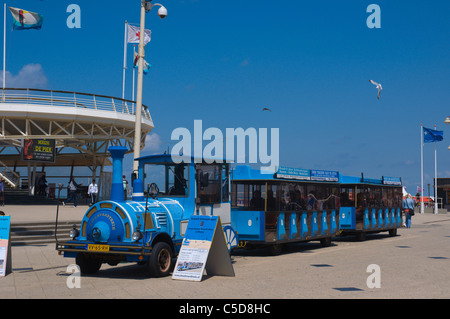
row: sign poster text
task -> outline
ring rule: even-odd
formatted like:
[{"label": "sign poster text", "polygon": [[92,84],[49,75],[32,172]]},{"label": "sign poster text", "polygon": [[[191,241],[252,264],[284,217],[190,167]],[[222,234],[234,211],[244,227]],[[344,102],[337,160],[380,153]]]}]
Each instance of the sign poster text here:
[{"label": "sign poster text", "polygon": [[185,234],[182,245],[172,277],[174,279],[197,281],[201,281],[205,268],[208,275],[217,275],[234,276],[234,272],[226,244],[221,222],[219,216],[191,216]]},{"label": "sign poster text", "polygon": [[10,231],[10,216],[0,216],[0,277],[5,276],[11,272],[11,254]]},{"label": "sign poster text", "polygon": [[56,158],[56,154],[55,139],[24,139],[23,141],[22,156],[22,160],[29,161],[45,162],[54,163]]}]

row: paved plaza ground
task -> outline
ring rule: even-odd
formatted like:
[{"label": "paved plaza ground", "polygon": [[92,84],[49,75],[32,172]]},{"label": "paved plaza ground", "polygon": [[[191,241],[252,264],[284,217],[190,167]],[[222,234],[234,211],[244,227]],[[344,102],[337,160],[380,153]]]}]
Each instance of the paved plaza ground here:
[{"label": "paved plaza ground", "polygon": [[[280,256],[272,256],[264,249],[235,251],[231,256],[236,277],[204,276],[202,282],[193,282],[174,280],[170,277],[160,278],[148,278],[144,267],[133,264],[120,264],[114,267],[104,264],[98,274],[80,277],[80,288],[71,288],[66,284],[71,277],[67,267],[75,261],[58,255],[53,245],[12,246],[12,273],[0,279],[0,299],[38,298],[43,299],[151,298],[240,299],[355,298],[407,299],[414,298],[450,298],[450,214],[415,214],[411,229],[402,228],[398,230],[398,236],[390,237],[386,233],[369,235],[366,241],[360,242],[350,236],[335,239],[331,247],[323,248],[316,242],[288,245]],[[12,216],[12,223],[43,220],[54,220],[56,206],[8,206],[1,209],[7,214]],[[81,219],[87,208],[81,207],[60,207],[60,220]],[[369,265],[378,265],[380,275],[380,288],[371,288],[366,284],[373,271],[368,271]]]}]

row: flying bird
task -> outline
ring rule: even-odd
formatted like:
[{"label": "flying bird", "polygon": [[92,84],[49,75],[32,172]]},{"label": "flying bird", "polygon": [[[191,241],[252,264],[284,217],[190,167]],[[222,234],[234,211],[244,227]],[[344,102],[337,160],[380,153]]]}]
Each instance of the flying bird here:
[{"label": "flying bird", "polygon": [[270,111],[271,113],[271,110],[270,109],[265,107],[265,108],[262,109],[262,111]]},{"label": "flying bird", "polygon": [[368,81],[375,85],[378,90],[378,94],[377,99],[380,99],[380,96],[382,88],[381,84],[377,83],[372,80],[370,80]]}]

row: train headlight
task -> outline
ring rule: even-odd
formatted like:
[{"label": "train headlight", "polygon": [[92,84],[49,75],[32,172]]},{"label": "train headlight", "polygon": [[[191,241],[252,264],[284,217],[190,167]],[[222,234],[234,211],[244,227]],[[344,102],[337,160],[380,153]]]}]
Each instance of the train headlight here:
[{"label": "train headlight", "polygon": [[70,238],[74,239],[79,236],[79,232],[77,228],[76,229],[76,225],[73,225],[73,227],[70,231],[69,234]]},{"label": "train headlight", "polygon": [[138,230],[134,232],[133,232],[132,236],[132,240],[134,241],[138,241],[139,240],[143,237],[142,233]]}]

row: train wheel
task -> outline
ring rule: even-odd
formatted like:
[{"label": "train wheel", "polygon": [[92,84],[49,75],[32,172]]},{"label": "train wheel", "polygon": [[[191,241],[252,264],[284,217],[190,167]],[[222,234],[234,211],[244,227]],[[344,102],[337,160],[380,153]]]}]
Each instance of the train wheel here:
[{"label": "train wheel", "polygon": [[358,232],[356,235],[357,240],[360,241],[365,241],[366,239],[366,233],[361,231],[362,232]]},{"label": "train wheel", "polygon": [[269,251],[271,255],[276,256],[280,254],[281,254],[282,250],[282,244],[271,244],[269,247]]},{"label": "train wheel", "polygon": [[231,249],[237,247],[239,243],[238,236],[234,229],[230,226],[226,225],[223,229],[225,236],[226,243],[227,245],[228,251],[231,251]]},{"label": "train wheel", "polygon": [[81,253],[77,255],[76,260],[76,264],[79,266],[81,273],[86,274],[94,274],[98,272],[102,264],[101,262],[89,256]]},{"label": "train wheel", "polygon": [[152,253],[148,261],[148,266],[150,274],[154,277],[161,277],[168,276],[172,270],[173,266],[172,260],[173,256],[172,250],[168,244],[164,242],[159,242],[155,244],[152,250]]},{"label": "train wheel", "polygon": [[320,243],[322,247],[329,247],[331,245],[332,241],[331,237],[328,237],[320,239]]}]

